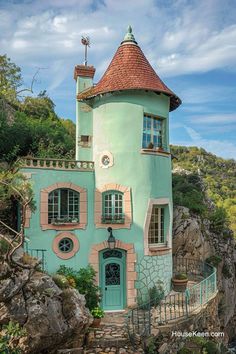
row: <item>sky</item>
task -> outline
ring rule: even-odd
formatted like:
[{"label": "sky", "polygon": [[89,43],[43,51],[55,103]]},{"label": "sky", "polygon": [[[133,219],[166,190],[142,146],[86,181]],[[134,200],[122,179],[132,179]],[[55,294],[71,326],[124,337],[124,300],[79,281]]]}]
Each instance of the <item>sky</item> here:
[{"label": "sky", "polygon": [[236,0],[33,0],[0,0],[0,55],[5,54],[22,69],[25,87],[29,87],[34,73],[40,68],[34,87],[34,95],[45,89],[55,103],[57,115],[75,120],[75,83],[73,77],[74,66],[84,62],[84,48],[81,44],[81,36],[90,36],[91,46],[88,51],[88,64],[96,66],[95,82],[99,81],[123,38],[128,25],[132,26],[135,38],[153,67],[161,78],[183,101],[182,105],[176,110],[170,113],[170,142],[176,145],[199,146],[214,154],[226,158],[236,158],[236,34]]}]

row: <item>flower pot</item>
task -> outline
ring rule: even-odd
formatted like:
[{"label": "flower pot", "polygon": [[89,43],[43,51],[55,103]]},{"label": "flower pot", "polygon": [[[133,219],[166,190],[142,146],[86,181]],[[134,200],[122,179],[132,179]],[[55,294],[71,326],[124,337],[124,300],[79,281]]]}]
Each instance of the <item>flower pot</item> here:
[{"label": "flower pot", "polygon": [[94,318],[93,320],[93,324],[92,322],[91,327],[95,327],[95,328],[100,326],[101,320],[101,318]]},{"label": "flower pot", "polygon": [[188,279],[178,279],[172,278],[172,280],[173,290],[179,292],[183,292],[185,291],[187,287]]}]

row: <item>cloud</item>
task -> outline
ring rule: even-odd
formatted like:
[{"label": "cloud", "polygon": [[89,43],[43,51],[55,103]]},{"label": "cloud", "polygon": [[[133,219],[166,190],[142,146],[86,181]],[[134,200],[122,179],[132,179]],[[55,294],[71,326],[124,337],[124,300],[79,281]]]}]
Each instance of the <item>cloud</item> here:
[{"label": "cloud", "polygon": [[197,115],[191,116],[190,121],[195,124],[200,124],[200,123],[205,125],[205,124],[209,125],[216,124],[230,124],[235,123],[236,125],[236,114],[213,114],[211,115]]},{"label": "cloud", "polygon": [[226,140],[208,139],[204,139],[197,131],[190,127],[186,126],[184,126],[185,129],[191,139],[191,142],[187,141],[186,140],[185,145],[189,146],[193,145],[204,148],[204,149],[224,158],[231,158],[236,159],[236,146],[235,144],[231,142]]}]

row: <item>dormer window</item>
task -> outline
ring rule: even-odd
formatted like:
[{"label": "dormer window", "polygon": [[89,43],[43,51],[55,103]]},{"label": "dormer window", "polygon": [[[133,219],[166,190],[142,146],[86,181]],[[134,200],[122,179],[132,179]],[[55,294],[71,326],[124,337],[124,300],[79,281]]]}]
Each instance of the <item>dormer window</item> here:
[{"label": "dormer window", "polygon": [[143,127],[143,136],[142,147],[145,149],[154,149],[163,148],[163,130],[164,123],[163,119],[162,119],[148,114],[144,114]]}]

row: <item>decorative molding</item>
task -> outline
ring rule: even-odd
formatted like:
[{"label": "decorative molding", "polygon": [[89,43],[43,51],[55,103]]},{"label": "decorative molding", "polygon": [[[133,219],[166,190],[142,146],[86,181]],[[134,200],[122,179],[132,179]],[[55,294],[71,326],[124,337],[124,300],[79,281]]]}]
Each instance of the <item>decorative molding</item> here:
[{"label": "decorative molding", "polygon": [[[153,199],[149,199],[148,207],[144,225],[144,255],[151,256],[162,255],[166,254],[171,253],[171,245],[172,247],[171,240],[171,234],[172,216],[172,212],[171,208],[170,199],[168,198],[157,198],[155,199],[151,198]],[[149,228],[151,217],[153,205],[157,205],[168,206],[169,208],[169,215],[170,219],[166,235],[166,245],[160,245],[160,248],[156,245],[151,247],[148,243],[148,236]]]},{"label": "decorative molding", "polygon": [[[119,229],[126,228],[130,229],[132,221],[132,216],[131,195],[131,191],[130,187],[123,186],[119,184],[111,183],[109,183],[100,188],[95,189],[94,216],[94,220],[96,228],[108,228],[109,226],[113,228],[114,229]],[[113,190],[118,191],[123,193],[123,204],[124,210],[125,220],[124,224],[105,224],[101,223],[102,211],[102,193],[111,190]]]},{"label": "decorative molding", "polygon": [[[69,182],[59,182],[41,190],[40,195],[40,222],[42,230],[52,229],[53,230],[64,230],[85,229],[87,224],[87,191],[86,189]],[[80,219],[79,223],[74,223],[63,225],[54,225],[48,223],[48,197],[49,193],[56,189],[60,189],[61,188],[67,188],[75,191],[80,193],[79,212]]]},{"label": "decorative molding", "polygon": [[[53,241],[52,248],[55,254],[60,258],[65,260],[71,258],[78,252],[79,248],[79,242],[75,235],[69,232],[64,232],[60,233],[55,237]],[[64,238],[68,238],[72,240],[73,244],[73,249],[69,252],[61,252],[59,248],[59,242]]]},{"label": "decorative molding", "polygon": [[[116,245],[114,246],[118,249],[125,250],[126,252],[126,273],[127,305],[128,307],[136,305],[137,290],[135,288],[135,282],[137,279],[137,274],[135,264],[136,266],[136,259],[137,259],[133,243],[125,243],[119,240],[116,240]],[[96,244],[92,246],[91,251],[89,257],[89,262],[96,272],[96,281],[99,286],[99,252],[108,248],[108,241],[103,241],[102,243]]]},{"label": "decorative molding", "polygon": [[[112,153],[108,151],[103,151],[100,155],[99,162],[99,166],[102,168],[108,168],[113,166],[114,164],[114,158]],[[104,156],[105,157],[107,156],[109,159],[109,163],[106,165],[104,165],[103,160]]]}]

